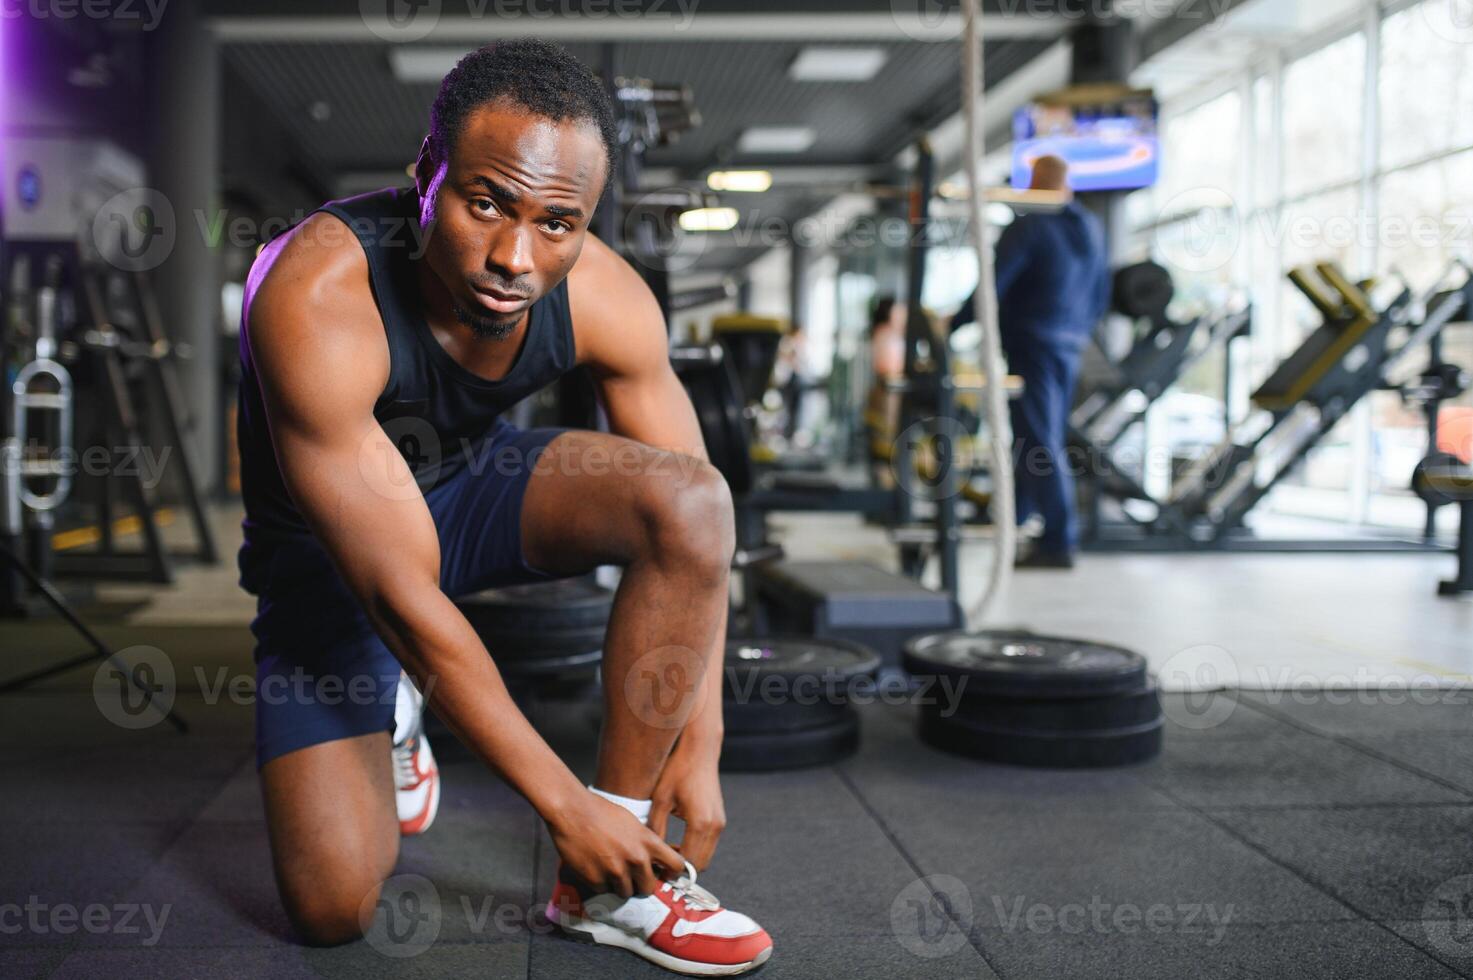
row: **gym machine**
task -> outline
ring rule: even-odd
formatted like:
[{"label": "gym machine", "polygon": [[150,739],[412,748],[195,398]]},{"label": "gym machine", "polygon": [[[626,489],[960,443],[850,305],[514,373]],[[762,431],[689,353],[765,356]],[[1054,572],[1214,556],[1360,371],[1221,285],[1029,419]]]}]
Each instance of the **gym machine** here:
[{"label": "gym machine", "polygon": [[0,331],[0,437],[0,617],[27,616],[45,606],[80,634],[89,651],[54,664],[34,669],[0,682],[0,693],[15,691],[94,661],[112,664],[114,675],[181,733],[189,726],[171,706],[157,705],[149,678],[136,667],[121,660],[76,613],[50,579],[55,564],[52,548],[57,513],[70,497],[76,460],[72,424],[78,390],[70,370],[62,363],[67,342],[61,341],[66,269],[63,254],[31,243],[19,247],[0,227],[0,308],[5,312]]},{"label": "gym machine", "polygon": [[[209,565],[219,561],[188,436],[191,430],[178,373],[180,353],[165,334],[151,286],[143,274],[122,272],[85,256],[79,245],[64,243],[20,251],[11,267],[10,344],[16,352],[29,343],[36,357],[26,368],[28,391],[16,387],[11,420],[28,477],[65,473],[65,478],[47,495],[22,500],[30,514],[27,553],[34,567],[47,577],[172,582],[174,558],[185,557]],[[191,523],[193,546],[175,550],[167,549],[161,532],[164,510],[156,501],[159,486],[169,475]],[[56,413],[50,436],[40,443],[26,418],[44,409]],[[58,513],[68,503],[79,541],[52,547],[59,540]],[[137,529],[142,545],[133,551],[120,548],[116,539],[123,528]],[[44,268],[42,283],[26,283],[36,262]],[[85,429],[85,451],[75,449],[76,427]],[[34,388],[42,374],[51,379],[48,393]],[[119,518],[119,499],[131,513]],[[24,309],[33,294],[34,316]]]},{"label": "gym machine", "polygon": [[1069,424],[1069,453],[1088,462],[1080,476],[1081,541],[1086,548],[1102,545],[1108,537],[1120,537],[1121,527],[1110,527],[1105,513],[1107,500],[1129,532],[1150,521],[1135,521],[1131,513],[1132,501],[1148,503],[1154,516],[1162,513],[1161,505],[1133,472],[1135,468],[1118,462],[1118,446],[1126,432],[1143,423],[1149,410],[1192,368],[1216,352],[1223,355],[1222,388],[1225,406],[1232,390],[1232,347],[1251,334],[1252,308],[1198,316],[1184,322],[1173,321],[1167,311],[1176,291],[1168,270],[1152,261],[1122,268],[1115,273],[1111,308],[1143,325],[1126,356],[1110,365],[1113,376],[1084,397],[1071,413]]},{"label": "gym machine", "polygon": [[[50,546],[57,510],[67,499],[72,488],[74,451],[72,443],[74,394],[71,374],[57,359],[57,305],[61,271],[58,261],[48,261],[43,286],[31,289],[29,257],[18,257],[11,270],[6,335],[0,362],[7,374],[6,433],[0,453],[0,516],[7,552],[24,559],[41,579],[53,575],[53,553]],[[24,613],[27,604],[19,568],[7,571],[0,592],[0,607],[9,615]],[[23,339],[29,339],[32,356],[9,377],[9,364],[20,352]]]},{"label": "gym machine", "polygon": [[[1309,454],[1361,399],[1376,390],[1407,391],[1409,368],[1430,349],[1447,324],[1473,307],[1473,280],[1465,276],[1461,286],[1448,287],[1451,269],[1421,303],[1405,283],[1382,309],[1372,300],[1373,282],[1353,283],[1333,263],[1293,270],[1288,277],[1322,315],[1323,323],[1250,396],[1254,410],[1223,443],[1196,461],[1179,477],[1153,517],[1139,521],[1140,537],[1112,542],[1116,546],[1162,550],[1186,548],[1273,550],[1407,550],[1412,543],[1392,541],[1279,541],[1254,539],[1245,533],[1244,520],[1248,513]],[[1428,402],[1437,402],[1452,389],[1442,388]],[[1431,375],[1439,377],[1444,368],[1434,363]],[[1417,308],[1426,310],[1421,319],[1414,318]],[[1106,467],[1105,479],[1115,479]],[[1425,377],[1417,385],[1426,390]]]},{"label": "gym machine", "polygon": [[[179,375],[180,360],[186,355],[166,336],[150,281],[140,272],[122,272],[78,256],[77,275],[82,302],[78,357],[101,396],[101,410],[92,421],[93,438],[121,462],[93,480],[99,546],[91,551],[73,550],[57,555],[58,574],[97,578],[140,579],[162,583],[173,581],[173,559],[182,557],[204,564],[218,563],[218,550],[204,505],[204,496],[189,439],[195,424],[186,407]],[[139,459],[154,450],[160,479],[172,462],[176,488],[189,520],[194,545],[173,551],[162,542],[160,511],[153,490],[128,458]],[[119,489],[124,494],[142,533],[143,549],[133,552],[120,550],[113,539],[115,496]]]},{"label": "gym machine", "polygon": [[[1473,387],[1473,379],[1466,368],[1446,360],[1443,355],[1443,332],[1437,321],[1473,320],[1473,269],[1459,259],[1451,263],[1425,303],[1429,310],[1441,311],[1437,317],[1428,314],[1421,328],[1430,334],[1426,337],[1427,361],[1419,367],[1411,356],[1399,358],[1387,367],[1387,386],[1399,392],[1404,403],[1421,411],[1425,418],[1428,437],[1428,454],[1414,470],[1410,487],[1427,507],[1423,539],[1431,543],[1436,537],[1437,512],[1445,505],[1465,498],[1466,488],[1457,485],[1457,477],[1471,461],[1439,449],[1440,415],[1444,403],[1457,398]],[[1428,480],[1427,476],[1453,480],[1452,487],[1438,486],[1439,479]],[[1454,276],[1462,276],[1462,285],[1452,285]]]},{"label": "gym machine", "polygon": [[620,138],[620,151],[616,179],[611,181],[604,203],[595,219],[601,237],[632,261],[654,293],[662,311],[669,315],[672,299],[669,278],[669,259],[677,241],[676,223],[680,212],[709,203],[704,196],[676,190],[650,193],[639,190],[646,154],[652,149],[672,144],[685,132],[700,125],[701,118],[689,85],[658,84],[646,79],[614,76],[612,45],[606,55],[606,76],[612,92]]},{"label": "gym machine", "polygon": [[[1443,506],[1454,505],[1459,509],[1459,528],[1454,552],[1459,563],[1454,578],[1439,583],[1438,595],[1459,596],[1473,593],[1473,470],[1472,461],[1439,449],[1439,415],[1442,402],[1458,397],[1473,387],[1468,371],[1443,359],[1440,332],[1430,337],[1428,362],[1409,378],[1393,364],[1392,381],[1398,383],[1404,402],[1421,408],[1427,420],[1429,454],[1414,469],[1411,488],[1427,507],[1425,536],[1429,541],[1435,538],[1437,513]],[[1453,264],[1464,276],[1463,285],[1438,292],[1429,302],[1434,308],[1455,309],[1455,314],[1465,319],[1473,318],[1473,270],[1461,262]]]}]

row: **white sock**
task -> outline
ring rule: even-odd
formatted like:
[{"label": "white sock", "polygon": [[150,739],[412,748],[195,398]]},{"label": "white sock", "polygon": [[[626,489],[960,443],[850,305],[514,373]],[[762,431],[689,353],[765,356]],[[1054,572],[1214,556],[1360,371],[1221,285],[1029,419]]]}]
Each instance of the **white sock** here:
[{"label": "white sock", "polygon": [[[656,897],[636,895],[624,900],[612,893],[594,897],[584,908],[591,914],[606,916],[613,922],[627,929],[640,929],[645,927],[650,918],[652,908],[657,912],[656,921],[663,920],[665,907]],[[652,806],[652,800],[638,800],[613,794],[589,785],[588,789],[596,795],[625,809],[643,824],[647,825]]]},{"label": "white sock", "polygon": [[588,789],[596,795],[623,808],[634,816],[642,823],[647,825],[652,807],[652,800],[637,800],[603,791],[589,784]]}]

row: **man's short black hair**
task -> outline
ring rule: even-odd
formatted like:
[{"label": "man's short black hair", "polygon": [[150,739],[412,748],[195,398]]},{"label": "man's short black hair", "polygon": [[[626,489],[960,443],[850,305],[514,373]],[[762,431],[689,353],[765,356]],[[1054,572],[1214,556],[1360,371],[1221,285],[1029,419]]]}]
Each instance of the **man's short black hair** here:
[{"label": "man's short black hair", "polygon": [[436,160],[448,161],[470,112],[501,100],[553,121],[588,120],[598,127],[607,157],[607,180],[612,179],[618,155],[618,135],[610,99],[601,80],[562,47],[534,37],[488,44],[464,56],[443,80],[431,110],[430,145]]}]

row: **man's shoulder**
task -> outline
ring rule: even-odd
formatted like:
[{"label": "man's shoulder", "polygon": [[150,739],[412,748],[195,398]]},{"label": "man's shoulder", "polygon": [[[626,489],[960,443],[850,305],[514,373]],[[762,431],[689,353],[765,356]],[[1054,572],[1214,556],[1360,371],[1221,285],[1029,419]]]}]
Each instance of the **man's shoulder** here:
[{"label": "man's shoulder", "polygon": [[630,263],[614,249],[590,233],[586,238],[577,260],[567,276],[569,290],[583,292],[602,292],[611,289],[619,290],[632,288],[645,285],[643,279]]},{"label": "man's shoulder", "polygon": [[317,211],[263,246],[252,265],[246,285],[248,295],[253,295],[269,285],[279,286],[288,281],[297,289],[307,288],[320,279],[352,272],[356,268],[366,272],[368,260],[354,233],[339,217],[325,211]]},{"label": "man's shoulder", "polygon": [[665,338],[665,323],[659,305],[648,285],[632,265],[608,245],[590,235],[567,278],[569,302],[579,361],[611,359],[620,360],[639,349],[638,341],[645,328]]},{"label": "man's shoulder", "polygon": [[254,348],[263,343],[291,342],[306,331],[325,342],[368,343],[383,335],[370,283],[367,259],[353,232],[338,217],[318,211],[262,248],[253,264],[246,282],[243,328]]},{"label": "man's shoulder", "polygon": [[1102,228],[1103,224],[1099,216],[1076,198],[1069,202],[1064,213],[1070,215],[1075,219],[1093,228]]},{"label": "man's shoulder", "polygon": [[316,212],[263,247],[254,262],[248,275],[245,292],[248,304],[269,308],[283,303],[296,306],[338,308],[360,299],[372,302],[367,258],[355,235],[339,218],[326,212]]}]

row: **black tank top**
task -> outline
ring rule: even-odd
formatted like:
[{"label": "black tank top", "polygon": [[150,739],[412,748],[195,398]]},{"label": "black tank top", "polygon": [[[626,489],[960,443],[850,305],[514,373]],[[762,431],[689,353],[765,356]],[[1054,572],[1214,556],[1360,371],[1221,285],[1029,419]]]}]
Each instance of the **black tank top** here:
[{"label": "black tank top", "polygon": [[[532,306],[523,345],[507,375],[496,382],[479,377],[458,364],[435,339],[424,317],[414,263],[423,248],[414,189],[387,189],[324,204],[319,210],[334,215],[352,229],[367,257],[373,296],[384,325],[390,357],[389,378],[374,407],[374,415],[407,462],[421,491],[433,489],[476,459],[482,440],[496,425],[503,412],[577,366],[565,279]],[[238,348],[242,367],[237,426],[247,542],[255,532],[308,532],[308,528],[286,490],[271,441],[243,314]],[[494,480],[493,466],[485,472]]]}]

